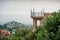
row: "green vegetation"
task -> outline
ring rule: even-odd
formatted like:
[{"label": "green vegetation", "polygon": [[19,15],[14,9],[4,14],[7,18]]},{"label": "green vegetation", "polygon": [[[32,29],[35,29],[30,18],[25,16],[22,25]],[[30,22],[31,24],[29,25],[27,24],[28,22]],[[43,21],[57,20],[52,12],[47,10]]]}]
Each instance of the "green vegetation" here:
[{"label": "green vegetation", "polygon": [[[47,18],[45,22],[44,21],[44,26],[41,28],[36,28],[36,30],[33,34],[32,32],[33,35],[32,40],[60,40],[60,13],[58,12],[53,12],[52,16],[48,18],[47,16]],[[30,40],[30,36],[29,37],[28,35],[29,39]],[[32,36],[32,35],[31,34],[31,36]]]},{"label": "green vegetation", "polygon": [[5,36],[1,35],[0,36],[0,40],[9,40],[9,38]]},{"label": "green vegetation", "polygon": [[47,30],[43,27],[41,28],[37,28],[37,30],[35,34],[34,40],[48,40],[49,39]]},{"label": "green vegetation", "polygon": [[[16,33],[13,35],[9,35],[11,36],[7,37],[7,39],[3,36],[3,38],[0,34],[0,40],[6,40],[4,39],[8,40],[60,40],[60,13],[58,12],[53,12],[52,16],[46,19],[45,23],[44,21],[44,26],[42,27],[37,27],[33,33],[31,30],[21,30],[18,28],[16,29]],[[0,25],[0,27],[1,26],[3,25]],[[1,28],[2,28],[3,27],[1,27]]]},{"label": "green vegetation", "polygon": [[49,34],[49,39],[52,40],[59,40],[60,38],[60,13],[58,12],[53,12],[52,16],[50,18],[46,19],[46,21],[44,25],[44,26],[47,30]]}]

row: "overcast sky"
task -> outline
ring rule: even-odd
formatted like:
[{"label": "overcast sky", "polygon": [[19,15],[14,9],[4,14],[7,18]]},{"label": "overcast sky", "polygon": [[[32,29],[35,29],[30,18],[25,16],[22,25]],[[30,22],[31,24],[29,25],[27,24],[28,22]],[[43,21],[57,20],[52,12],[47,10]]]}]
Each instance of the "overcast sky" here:
[{"label": "overcast sky", "polygon": [[40,10],[45,9],[44,12],[49,12],[58,11],[59,8],[60,10],[60,0],[0,0],[0,24],[3,24],[10,21],[15,21],[26,24],[32,24],[32,19],[30,17],[30,9],[33,9],[34,7],[35,11],[40,11],[42,11]]}]

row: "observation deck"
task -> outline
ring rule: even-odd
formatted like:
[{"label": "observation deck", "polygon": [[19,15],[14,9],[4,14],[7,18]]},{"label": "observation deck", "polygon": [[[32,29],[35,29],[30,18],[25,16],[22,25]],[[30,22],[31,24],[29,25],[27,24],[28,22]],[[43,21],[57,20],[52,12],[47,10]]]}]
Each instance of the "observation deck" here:
[{"label": "observation deck", "polygon": [[31,18],[35,19],[39,19],[39,20],[43,18],[44,16],[44,12],[40,11],[42,12],[35,12],[34,10],[32,11],[31,9]]}]

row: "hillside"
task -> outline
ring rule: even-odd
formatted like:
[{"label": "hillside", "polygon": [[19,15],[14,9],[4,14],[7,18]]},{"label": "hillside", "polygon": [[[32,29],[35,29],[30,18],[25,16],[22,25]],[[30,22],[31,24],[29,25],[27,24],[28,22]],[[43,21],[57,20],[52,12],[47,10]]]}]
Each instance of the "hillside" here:
[{"label": "hillside", "polygon": [[11,22],[6,23],[2,25],[0,25],[0,29],[5,29],[9,30],[9,31],[18,29],[21,30],[31,30],[32,28],[32,26],[30,25],[26,25],[15,21],[11,21]]}]

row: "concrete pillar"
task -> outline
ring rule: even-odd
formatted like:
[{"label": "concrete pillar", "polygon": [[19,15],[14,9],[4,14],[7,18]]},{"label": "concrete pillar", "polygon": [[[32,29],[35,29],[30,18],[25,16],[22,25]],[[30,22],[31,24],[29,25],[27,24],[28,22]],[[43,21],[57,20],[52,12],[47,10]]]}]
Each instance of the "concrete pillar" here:
[{"label": "concrete pillar", "polygon": [[40,26],[43,26],[43,20],[41,18],[40,22]]},{"label": "concrete pillar", "polygon": [[36,28],[37,26],[37,20],[35,19],[33,19],[33,27]]}]

